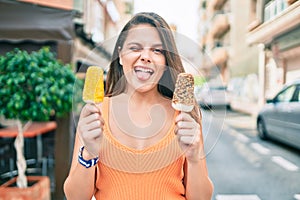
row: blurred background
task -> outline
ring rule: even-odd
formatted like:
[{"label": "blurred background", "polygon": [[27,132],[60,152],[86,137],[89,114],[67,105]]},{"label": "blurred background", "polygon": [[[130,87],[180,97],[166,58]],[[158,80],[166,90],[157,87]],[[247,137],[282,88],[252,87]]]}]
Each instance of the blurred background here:
[{"label": "blurred background", "polygon": [[[0,55],[4,55],[16,47],[30,52],[38,50],[44,46],[49,46],[59,60],[71,64],[77,79],[74,87],[80,97],[85,72],[88,66],[94,65],[101,66],[107,72],[113,46],[117,35],[125,23],[137,12],[148,11],[156,12],[164,18],[172,27],[186,71],[193,74],[195,78],[195,95],[203,112],[203,123],[209,173],[215,185],[214,199],[221,200],[300,199],[300,156],[300,145],[291,145],[284,140],[259,140],[257,125],[261,110],[268,104],[277,102],[267,101],[274,98],[286,85],[300,79],[300,0],[175,0],[171,1],[163,0],[21,0],[0,0]],[[75,96],[73,109],[69,116],[57,121],[57,128],[42,135],[44,162],[34,163],[35,167],[45,169],[31,174],[35,175],[45,175],[50,177],[51,195],[52,199],[64,199],[62,185],[67,175],[71,159],[76,124],[82,103]],[[1,177],[0,184],[17,175],[11,172],[15,170],[12,142],[8,137],[0,136],[2,147],[0,151]],[[299,141],[300,129],[300,105],[299,84],[297,82],[294,97],[284,100],[298,102],[289,110],[298,112],[290,118],[297,119],[286,126],[298,131],[298,136],[289,137]],[[36,153],[32,148],[37,143],[27,138],[27,157],[34,157]],[[260,129],[267,132],[267,123]],[[284,115],[276,112],[270,115]],[[2,129],[7,127],[0,122]]]}]

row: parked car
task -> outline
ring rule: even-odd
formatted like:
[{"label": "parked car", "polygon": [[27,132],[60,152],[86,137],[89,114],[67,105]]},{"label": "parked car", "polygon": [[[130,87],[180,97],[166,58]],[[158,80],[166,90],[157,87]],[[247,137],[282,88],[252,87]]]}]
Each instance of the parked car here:
[{"label": "parked car", "polygon": [[266,139],[270,138],[275,139],[282,142],[294,147],[300,150],[300,79],[289,84],[285,85],[273,99],[267,100],[267,102],[258,115],[257,120],[257,124],[258,136],[262,139]]},{"label": "parked car", "polygon": [[227,87],[222,85],[217,86],[205,84],[199,90],[195,92],[196,99],[199,105],[204,108],[220,107],[221,106],[225,107],[230,108],[230,100],[228,90],[227,92]]}]

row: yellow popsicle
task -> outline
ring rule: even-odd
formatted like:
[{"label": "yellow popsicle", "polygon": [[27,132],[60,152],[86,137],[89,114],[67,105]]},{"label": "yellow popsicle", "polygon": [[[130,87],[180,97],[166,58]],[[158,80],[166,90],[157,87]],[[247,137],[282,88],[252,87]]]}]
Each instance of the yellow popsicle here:
[{"label": "yellow popsicle", "polygon": [[104,95],[104,87],[103,70],[102,68],[95,66],[90,66],[87,70],[85,80],[83,91],[83,101],[87,103],[99,103],[103,101]]}]

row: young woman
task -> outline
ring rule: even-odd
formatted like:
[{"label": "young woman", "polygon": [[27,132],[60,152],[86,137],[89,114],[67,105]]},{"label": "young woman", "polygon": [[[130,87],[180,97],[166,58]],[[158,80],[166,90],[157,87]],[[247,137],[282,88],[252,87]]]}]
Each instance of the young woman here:
[{"label": "young woman", "polygon": [[78,124],[72,164],[69,175],[65,181],[64,188],[67,199],[90,200],[93,195],[96,199],[113,200],[140,200],[144,199],[155,200],[199,199],[208,200],[212,198],[213,186],[208,175],[206,164],[202,134],[201,117],[197,104],[191,113],[177,112],[172,108],[171,103],[177,75],[184,71],[175,43],[172,32],[166,22],[159,15],[152,13],[138,13],[125,26],[120,34],[115,47],[112,60],[107,77],[106,96],[103,103],[97,105],[87,104],[82,110]]}]

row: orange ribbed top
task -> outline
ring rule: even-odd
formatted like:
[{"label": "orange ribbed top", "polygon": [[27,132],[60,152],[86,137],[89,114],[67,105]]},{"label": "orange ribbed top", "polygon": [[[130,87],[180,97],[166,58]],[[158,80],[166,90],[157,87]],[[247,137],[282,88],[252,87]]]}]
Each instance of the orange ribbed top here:
[{"label": "orange ribbed top", "polygon": [[106,123],[103,130],[103,139],[101,143],[100,157],[100,161],[97,166],[96,191],[95,195],[96,199],[113,200],[184,200],[185,189],[183,183],[183,167],[185,159],[179,146],[174,131],[175,125],[172,126],[164,138],[156,144],[143,150],[138,150],[130,148],[120,143],[111,133],[108,122],[109,104],[109,98],[105,98],[102,107],[102,115]]}]

